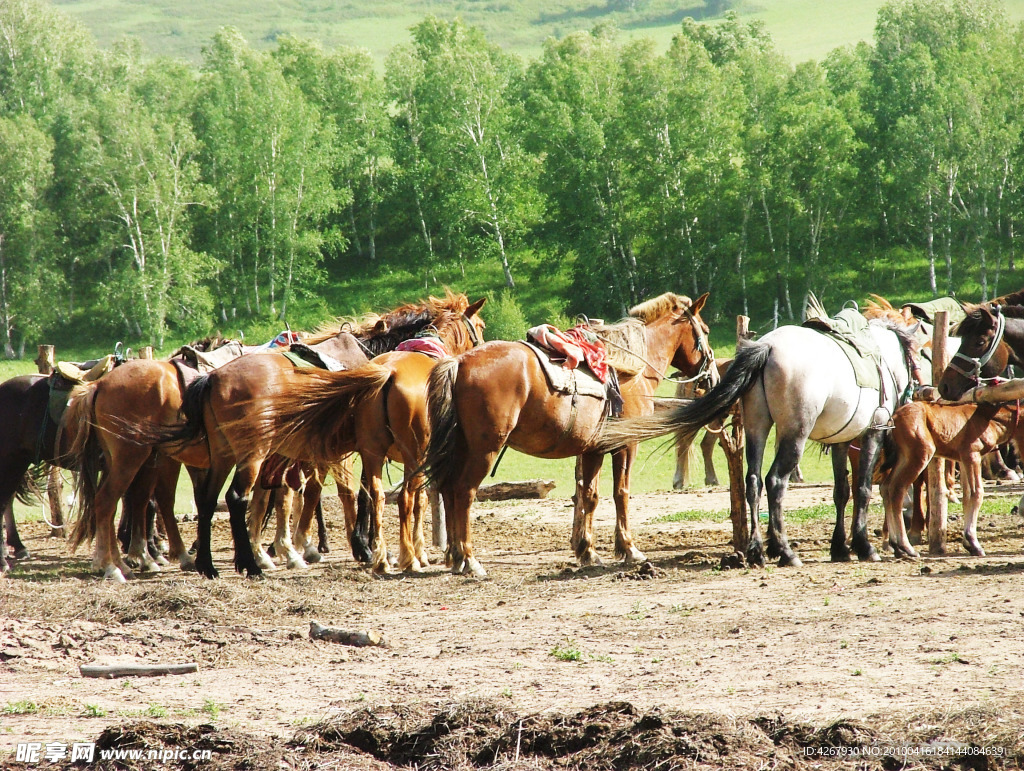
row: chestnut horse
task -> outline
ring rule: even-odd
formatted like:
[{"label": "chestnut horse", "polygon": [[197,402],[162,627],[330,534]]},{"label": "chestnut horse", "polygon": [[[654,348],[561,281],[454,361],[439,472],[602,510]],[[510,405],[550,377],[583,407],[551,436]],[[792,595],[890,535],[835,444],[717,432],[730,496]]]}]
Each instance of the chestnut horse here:
[{"label": "chestnut horse", "polygon": [[[212,518],[219,495],[233,467],[236,471],[226,494],[237,570],[254,577],[263,573],[256,561],[246,526],[248,501],[264,461],[274,453],[293,461],[336,462],[349,452],[360,451],[364,466],[364,481],[375,472],[379,477],[368,480],[372,490],[381,487],[379,473],[393,440],[384,421],[385,401],[377,397],[393,378],[391,369],[371,363],[357,369],[334,372],[296,367],[281,355],[266,355],[240,358],[194,381],[186,391],[182,408],[186,422],[153,431],[167,452],[197,465],[197,454],[208,471],[196,485],[198,524],[197,570],[206,577],[217,577],[210,548]],[[461,340],[467,349],[484,324],[476,314],[484,301],[470,305],[465,296],[449,293],[445,299],[430,298],[427,304],[404,306],[406,315],[420,319],[420,329],[430,323],[450,346]],[[377,570],[386,570],[386,551],[379,528],[374,538],[372,563]],[[320,431],[314,439],[291,422],[298,417]]]},{"label": "chestnut horse", "polygon": [[[533,352],[522,343],[495,341],[437,365],[430,376],[429,401],[431,430],[426,463],[427,476],[437,485],[446,509],[449,550],[447,556],[454,574],[487,575],[473,553],[469,513],[479,485],[505,446],[542,458],[578,457],[572,546],[582,564],[600,562],[593,546],[592,515],[597,502],[597,482],[604,455],[592,445],[605,421],[606,400],[553,392]],[[640,321],[647,348],[644,365],[639,374],[620,377],[625,416],[647,415],[654,411],[653,394],[671,363],[689,377],[704,371],[716,375],[713,353],[707,341],[708,328],[699,315],[706,302],[707,293],[691,303],[688,297],[667,293],[633,308],[629,315]],[[633,442],[613,453],[614,494],[617,514],[615,554],[628,561],[645,559],[632,542],[628,518],[629,478],[637,448]]]},{"label": "chestnut horse", "polygon": [[942,398],[955,401],[969,389],[988,383],[1004,372],[1009,365],[1024,366],[1024,305],[964,304],[965,316],[952,333],[960,337],[960,348],[953,357],[938,384],[938,390]]},{"label": "chestnut horse", "polygon": [[898,409],[893,417],[894,428],[884,443],[882,470],[890,470],[883,496],[890,543],[896,556],[918,557],[917,553],[908,539],[901,513],[903,500],[911,484],[925,469],[934,456],[960,462],[964,519],[963,544],[969,553],[975,556],[986,556],[977,539],[976,523],[983,496],[981,457],[1007,441],[1012,441],[1019,447],[1024,435],[1024,425],[1019,402],[1012,405],[986,404],[941,404],[922,402],[911,402]]},{"label": "chestnut horse", "polygon": [[[78,496],[79,516],[71,539],[74,546],[90,538],[95,538],[93,566],[110,578],[123,578],[128,568],[121,559],[113,534],[113,520],[117,501],[152,455],[192,468],[199,519],[196,569],[209,578],[217,575],[210,551],[212,517],[220,487],[211,494],[211,472],[194,471],[211,468],[211,451],[207,441],[180,441],[189,434],[182,426],[180,414],[186,406],[176,373],[165,370],[156,378],[134,361],[96,382],[84,387],[69,409],[67,424],[74,427],[73,452],[87,459],[94,457],[87,449],[94,444],[104,460],[107,471],[101,478],[97,465],[84,464],[80,470]],[[388,350],[450,312],[452,304],[466,306],[465,296],[450,296],[420,305],[405,305],[374,321],[369,330],[359,328],[357,337],[348,332],[324,334],[310,341],[319,349],[334,341],[329,354],[339,361],[350,356],[357,364],[368,361],[364,347],[374,354]],[[229,402],[244,393],[254,399],[272,399],[275,383],[299,376],[293,363],[279,354],[268,352],[239,358],[229,364],[239,380],[234,393],[226,397]],[[237,540],[245,530],[243,507],[240,525],[232,517],[232,534]],[[207,382],[205,375],[192,383],[188,391]],[[247,538],[245,551],[251,560],[252,550]],[[245,376],[253,380],[246,386]],[[228,470],[217,469],[226,476]]]}]

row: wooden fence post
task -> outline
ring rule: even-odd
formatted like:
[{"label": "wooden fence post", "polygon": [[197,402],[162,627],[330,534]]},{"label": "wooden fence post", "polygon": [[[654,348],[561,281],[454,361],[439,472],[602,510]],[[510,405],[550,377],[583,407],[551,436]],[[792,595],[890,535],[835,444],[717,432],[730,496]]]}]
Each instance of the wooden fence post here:
[{"label": "wooden fence post", "polygon": [[55,347],[52,345],[38,345],[38,356],[35,362],[37,365],[39,374],[48,375],[54,371],[55,365]]},{"label": "wooden fence post", "polygon": [[138,354],[138,359],[148,359],[150,360],[154,358],[153,353],[153,346],[144,346],[139,349]]},{"label": "wooden fence post", "polygon": [[447,545],[446,516],[443,503],[436,488],[432,484],[428,489],[428,498],[430,503],[432,527],[432,542],[433,546],[443,551],[447,551]]},{"label": "wooden fence post", "polygon": [[[929,463],[927,480],[928,500],[928,530],[929,552],[931,556],[946,556],[947,520],[947,492],[943,470],[944,462],[936,457]],[[946,341],[948,333],[948,310],[935,312],[932,348],[932,382],[937,384],[948,364],[948,356],[946,348]]]},{"label": "wooden fence post", "polygon": [[[743,462],[745,439],[741,411],[738,403],[733,406],[719,436],[719,441],[727,458],[730,493],[730,516],[733,531],[732,540],[734,551],[744,554],[749,538],[749,531],[747,519]],[[749,316],[737,316],[737,344],[749,338]]]}]

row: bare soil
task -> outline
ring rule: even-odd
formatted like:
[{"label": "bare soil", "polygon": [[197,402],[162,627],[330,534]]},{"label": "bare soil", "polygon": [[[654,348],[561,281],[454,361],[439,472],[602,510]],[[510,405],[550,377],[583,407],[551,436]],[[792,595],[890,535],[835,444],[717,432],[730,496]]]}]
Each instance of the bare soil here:
[{"label": "bare soil", "polygon": [[[596,533],[609,565],[582,569],[575,565],[568,545],[572,511],[566,499],[479,504],[474,513],[474,544],[489,579],[454,578],[440,565],[414,576],[373,576],[355,564],[344,548],[341,519],[329,506],[333,552],[306,571],[277,571],[261,581],[244,580],[232,572],[226,520],[216,521],[215,555],[222,577],[214,582],[171,569],[119,586],[89,575],[87,555],[70,556],[41,523],[27,523],[21,532],[33,555],[0,581],[0,767],[39,767],[13,760],[18,742],[95,741],[103,747],[211,747],[215,758],[202,768],[589,768],[935,767],[1020,768],[1024,761],[1024,520],[1010,509],[1021,495],[1020,485],[989,489],[1005,498],[1004,513],[983,517],[978,532],[989,557],[969,558],[951,536],[950,557],[833,565],[828,561],[829,521],[788,524],[804,567],[719,570],[729,551],[729,522],[657,522],[658,517],[681,510],[721,511],[729,507],[726,489],[635,496],[631,507],[635,540],[650,562],[636,566],[611,563],[612,505],[601,502]],[[80,677],[79,664],[120,662],[199,663],[196,675],[100,680]],[[389,647],[357,648],[308,639],[311,620],[341,629],[383,631]],[[830,487],[808,485],[792,487],[785,503],[793,509],[831,501]],[[958,756],[891,755],[938,739],[974,746]],[[874,756],[853,758],[848,747],[875,746]]]}]

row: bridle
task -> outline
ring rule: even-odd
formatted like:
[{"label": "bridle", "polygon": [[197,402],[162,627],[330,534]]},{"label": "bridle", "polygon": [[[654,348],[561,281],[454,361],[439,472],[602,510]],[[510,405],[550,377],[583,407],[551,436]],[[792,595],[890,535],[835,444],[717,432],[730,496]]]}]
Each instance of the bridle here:
[{"label": "bridle", "polygon": [[1006,325],[1006,318],[999,305],[995,305],[996,329],[991,343],[986,351],[978,357],[971,357],[959,351],[953,356],[948,366],[961,375],[976,386],[995,380],[998,377],[986,378],[981,377],[982,368],[991,360],[1003,339]]},{"label": "bridle", "polygon": [[474,348],[482,344],[476,328],[471,319],[464,312],[461,317],[467,329],[470,338]]},{"label": "bridle", "polygon": [[694,330],[695,346],[702,356],[697,374],[692,377],[684,379],[680,378],[666,377],[666,379],[677,384],[704,383],[706,381],[714,382],[714,375],[717,371],[713,349],[709,344],[703,330],[697,322],[696,316],[688,309],[684,310]]}]

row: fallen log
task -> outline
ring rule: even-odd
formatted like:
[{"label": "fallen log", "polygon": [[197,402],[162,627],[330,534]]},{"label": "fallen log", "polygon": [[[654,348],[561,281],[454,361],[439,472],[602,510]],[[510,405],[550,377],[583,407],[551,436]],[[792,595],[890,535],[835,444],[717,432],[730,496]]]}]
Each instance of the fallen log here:
[{"label": "fallen log", "polygon": [[321,625],[315,621],[310,621],[309,639],[328,641],[358,647],[387,647],[387,641],[383,633],[375,630],[363,631],[348,631]]},{"label": "fallen log", "polygon": [[[489,501],[519,499],[541,499],[546,498],[549,492],[557,486],[553,480],[545,480],[535,479],[516,482],[503,482],[486,485],[481,485],[476,494],[476,501]],[[386,503],[396,503],[401,489],[401,484],[386,494]]]},{"label": "fallen log", "polygon": [[80,673],[84,677],[113,679],[111,678],[134,676],[157,676],[171,674],[186,674],[195,672],[199,669],[197,663],[186,663],[182,664],[114,664],[110,665],[86,664],[80,665]]}]

